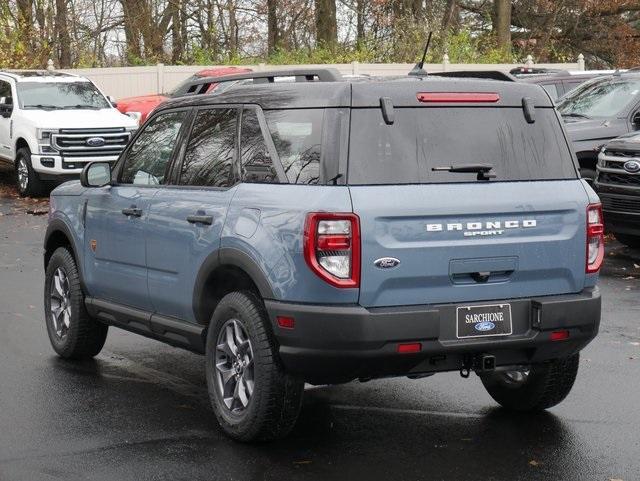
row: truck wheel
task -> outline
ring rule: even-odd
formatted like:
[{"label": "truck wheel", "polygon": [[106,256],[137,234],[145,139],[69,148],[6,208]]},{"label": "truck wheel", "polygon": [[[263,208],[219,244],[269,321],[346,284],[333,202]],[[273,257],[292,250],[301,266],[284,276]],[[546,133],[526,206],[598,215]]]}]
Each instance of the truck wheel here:
[{"label": "truck wheel", "polygon": [[539,411],[555,406],[565,399],[572,388],[577,374],[579,362],[579,353],[565,359],[559,359],[541,364],[532,365],[528,371],[495,371],[491,373],[481,375],[482,382],[493,399],[505,408],[516,411]]},{"label": "truck wheel", "polygon": [[16,181],[18,192],[21,197],[35,197],[43,194],[44,190],[44,186],[37,173],[33,170],[31,162],[31,154],[28,148],[24,147],[19,149],[18,149],[15,163]]},{"label": "truck wheel", "polygon": [[84,294],[81,287],[77,266],[72,254],[66,247],[59,247],[52,255],[46,269],[45,277],[44,300],[47,332],[52,346],[58,355],[67,359],[85,359],[93,357],[100,352],[105,342],[108,330],[107,326],[91,318],[86,310],[84,302]]},{"label": "truck wheel", "polygon": [[636,236],[624,234],[617,234],[613,234],[617,240],[623,244],[629,247],[634,248],[640,248],[640,236]]},{"label": "truck wheel", "polygon": [[206,375],[209,394],[213,409],[221,427],[231,438],[241,441],[271,440],[286,436],[294,426],[300,410],[304,384],[284,371],[277,354],[277,347],[269,323],[268,315],[260,298],[251,291],[229,293],[220,301],[213,314],[207,335],[206,350]]}]

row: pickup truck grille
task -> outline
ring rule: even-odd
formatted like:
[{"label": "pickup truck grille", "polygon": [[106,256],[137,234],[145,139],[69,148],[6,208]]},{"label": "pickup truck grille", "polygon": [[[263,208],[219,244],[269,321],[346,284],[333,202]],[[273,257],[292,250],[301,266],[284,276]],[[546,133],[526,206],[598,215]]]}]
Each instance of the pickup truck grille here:
[{"label": "pickup truck grille", "polygon": [[599,156],[597,183],[610,186],[635,187],[640,187],[640,173],[630,173],[624,169],[624,164],[631,160],[636,160],[640,159],[640,152],[632,150],[606,149]]},{"label": "pickup truck grille", "polygon": [[130,139],[131,133],[123,128],[108,128],[106,129],[61,129],[58,133],[52,134],[51,139],[52,145],[64,157],[95,157],[118,156],[125,147]]},{"label": "pickup truck grille", "polygon": [[602,205],[605,211],[631,212],[640,213],[640,197],[636,198],[627,196],[610,196],[601,196]]}]

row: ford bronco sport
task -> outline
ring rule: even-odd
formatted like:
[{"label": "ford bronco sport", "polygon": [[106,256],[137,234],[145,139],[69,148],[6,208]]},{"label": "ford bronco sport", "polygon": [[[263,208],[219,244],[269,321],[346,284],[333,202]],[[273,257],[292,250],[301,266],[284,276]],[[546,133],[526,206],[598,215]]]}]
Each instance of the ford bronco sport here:
[{"label": "ford bronco sport", "polygon": [[[215,413],[224,431],[237,440],[269,439],[285,435],[296,422],[305,383],[326,384],[393,376],[419,378],[446,371],[476,372],[493,398],[507,408],[521,411],[542,410],[561,402],[572,388],[578,369],[579,352],[598,333],[601,297],[596,284],[604,253],[602,215],[597,195],[579,176],[576,161],[551,100],[542,88],[513,81],[435,76],[347,81],[332,70],[296,70],[199,79],[190,96],[166,102],[148,119],[111,170],[108,163],[95,162],[85,168],[79,182],[69,182],[53,191],[45,247],[45,306],[47,331],[55,351],[64,358],[82,359],[98,354],[112,325],[204,354],[208,387]],[[205,94],[209,82],[237,82],[221,93]]]}]

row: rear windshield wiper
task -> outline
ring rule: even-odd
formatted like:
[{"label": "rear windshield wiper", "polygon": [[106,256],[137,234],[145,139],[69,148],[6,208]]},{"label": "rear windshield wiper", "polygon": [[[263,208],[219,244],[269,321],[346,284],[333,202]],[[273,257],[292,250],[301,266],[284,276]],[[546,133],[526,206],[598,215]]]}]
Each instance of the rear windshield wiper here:
[{"label": "rear windshield wiper", "polygon": [[572,112],[568,112],[570,113],[561,113],[561,116],[564,117],[569,117],[580,118],[588,119],[592,118],[588,116],[583,114]]},{"label": "rear windshield wiper", "polygon": [[441,171],[457,173],[477,173],[477,180],[489,180],[496,177],[496,174],[492,172],[493,166],[489,164],[458,164],[460,165],[450,166],[433,167],[431,171]]}]

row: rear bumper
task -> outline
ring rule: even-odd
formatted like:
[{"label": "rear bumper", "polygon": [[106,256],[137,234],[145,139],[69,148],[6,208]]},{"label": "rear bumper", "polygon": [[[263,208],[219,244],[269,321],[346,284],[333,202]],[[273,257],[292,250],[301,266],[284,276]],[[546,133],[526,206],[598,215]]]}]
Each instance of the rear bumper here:
[{"label": "rear bumper", "polygon": [[[294,304],[272,301],[265,302],[279,346],[281,360],[288,371],[314,384],[346,382],[353,379],[422,374],[460,369],[464,359],[474,355],[490,354],[495,356],[497,366],[532,363],[569,356],[585,347],[597,334],[600,321],[601,302],[599,290],[595,286],[576,294],[496,301],[496,303],[511,303],[513,335],[468,339],[456,339],[456,304],[433,305],[368,309],[354,305],[345,306]],[[403,342],[420,342],[422,349],[419,353],[397,354],[397,344]],[[275,320],[277,316],[293,317],[296,321],[293,329],[280,328]],[[550,332],[559,329],[570,331],[569,339],[562,341],[550,341]]]}]

